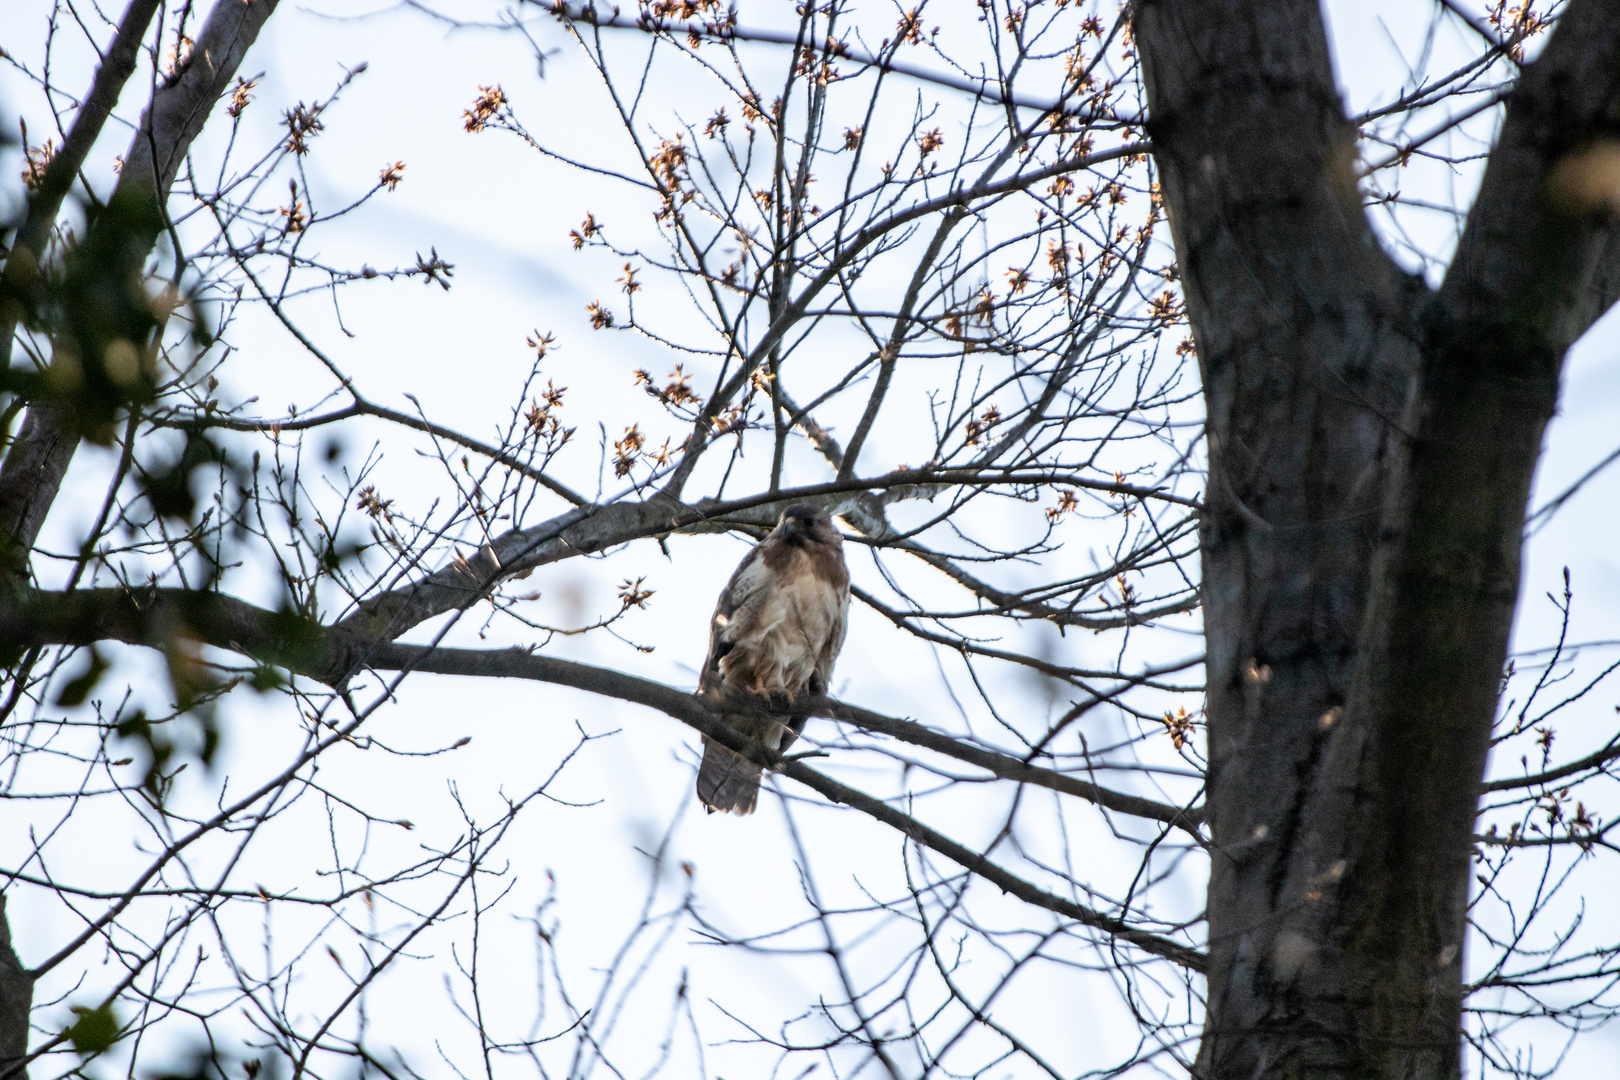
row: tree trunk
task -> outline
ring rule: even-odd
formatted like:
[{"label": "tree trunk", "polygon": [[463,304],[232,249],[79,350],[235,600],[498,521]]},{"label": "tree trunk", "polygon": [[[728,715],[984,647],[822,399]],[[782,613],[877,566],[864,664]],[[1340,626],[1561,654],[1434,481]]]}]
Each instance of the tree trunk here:
[{"label": "tree trunk", "polygon": [[1616,231],[1586,211],[1549,202],[1547,176],[1601,126],[1620,95],[1620,34],[1592,3],[1571,3],[1544,55],[1517,87],[1464,242],[1438,294],[1401,272],[1378,246],[1357,192],[1355,132],[1338,97],[1317,2],[1137,0],[1133,15],[1146,78],[1154,143],[1204,379],[1210,456],[1202,557],[1208,664],[1209,806],[1214,845],[1209,893],[1209,1011],[1197,1065],[1199,1077],[1456,1077],[1460,1068],[1463,945],[1473,824],[1516,598],[1524,506],[1565,350],[1615,297]]},{"label": "tree trunk", "polygon": [[17,1077],[26,1080],[26,1072],[18,1064],[26,1057],[29,1039],[33,984],[34,978],[23,965],[13,949],[10,928],[6,913],[6,896],[0,892],[0,1076]]}]

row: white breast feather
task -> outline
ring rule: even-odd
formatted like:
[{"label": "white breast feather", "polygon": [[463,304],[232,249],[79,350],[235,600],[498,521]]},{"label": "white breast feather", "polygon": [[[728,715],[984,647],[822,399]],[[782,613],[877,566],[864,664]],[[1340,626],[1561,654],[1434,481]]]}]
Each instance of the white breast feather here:
[{"label": "white breast feather", "polygon": [[761,560],[747,568],[736,584],[740,602],[734,615],[720,631],[724,639],[733,642],[734,650],[720,661],[724,671],[740,665],[754,670],[759,681],[748,689],[769,692],[801,693],[810,680],[820,655],[834,637],[840,636],[843,628],[842,598],[834,587],[801,564],[782,574],[773,573]]}]

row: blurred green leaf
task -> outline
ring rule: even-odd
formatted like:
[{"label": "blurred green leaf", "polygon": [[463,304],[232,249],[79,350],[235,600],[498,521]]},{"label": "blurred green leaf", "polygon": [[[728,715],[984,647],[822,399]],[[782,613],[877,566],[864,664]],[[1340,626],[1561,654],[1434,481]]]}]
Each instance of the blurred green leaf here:
[{"label": "blurred green leaf", "polygon": [[254,669],[249,679],[249,686],[254,690],[260,693],[272,692],[286,685],[286,680],[276,669],[266,666],[261,666]]},{"label": "blurred green leaf", "polygon": [[190,520],[196,510],[197,500],[192,488],[192,476],[198,470],[213,466],[228,466],[226,453],[207,434],[197,430],[187,430],[182,451],[174,460],[166,465],[143,472],[138,480],[154,511],[163,516]]},{"label": "blurred green leaf", "polygon": [[91,647],[89,665],[86,670],[62,686],[54,701],[55,705],[61,707],[74,707],[84,704],[97,683],[110,666],[97,649]]},{"label": "blurred green leaf", "polygon": [[85,1055],[98,1054],[108,1049],[118,1038],[121,1026],[109,1003],[93,1008],[82,1006],[72,1006],[72,1010],[78,1018],[73,1024],[64,1029],[63,1033],[71,1042],[78,1053]]},{"label": "blurred green leaf", "polygon": [[40,262],[27,251],[10,260],[0,282],[0,317],[21,323],[49,344],[50,363],[44,371],[27,364],[0,370],[0,391],[11,391],[24,400],[53,400],[74,432],[101,444],[111,443],[117,418],[126,408],[152,401],[156,393],[158,340],[176,307],[187,309],[194,343],[202,349],[211,341],[195,295],[148,284],[146,263],[163,223],[156,200],[150,191],[119,190],[108,203],[86,203],[83,234]]},{"label": "blurred green leaf", "polygon": [[0,669],[10,669],[20,662],[27,651],[25,647],[20,644],[10,641],[0,641]]},{"label": "blurred green leaf", "polygon": [[172,757],[175,749],[172,741],[155,729],[143,710],[137,710],[132,714],[119,721],[114,729],[119,737],[136,739],[143,743],[148,753],[148,767],[142,785],[156,796],[161,796],[162,769]]}]

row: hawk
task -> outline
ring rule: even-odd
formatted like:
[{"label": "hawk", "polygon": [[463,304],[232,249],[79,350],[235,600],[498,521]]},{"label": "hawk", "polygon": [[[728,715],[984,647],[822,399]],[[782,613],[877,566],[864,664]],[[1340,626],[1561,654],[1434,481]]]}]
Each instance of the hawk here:
[{"label": "hawk", "polygon": [[[828,513],[813,504],[788,505],[774,530],[745,556],[722,592],[710,624],[709,650],[700,677],[698,695],[723,711],[727,723],[776,753],[791,745],[808,716],[793,716],[785,725],[770,714],[790,712],[795,697],[827,694],[833,666],[845,638],[849,597],[849,577],[842,551],[842,540]],[[728,811],[743,815],[755,811],[762,766],[705,737],[703,759],[696,781],[697,796],[710,811]]]}]

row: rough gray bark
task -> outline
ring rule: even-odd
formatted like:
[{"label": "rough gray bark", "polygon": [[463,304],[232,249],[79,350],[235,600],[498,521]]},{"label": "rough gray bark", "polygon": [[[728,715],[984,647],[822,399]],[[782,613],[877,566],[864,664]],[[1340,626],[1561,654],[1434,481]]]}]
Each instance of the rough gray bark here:
[{"label": "rough gray bark", "polygon": [[1208,1017],[1197,1066],[1200,1077],[1452,1077],[1458,1074],[1470,836],[1515,602],[1526,497],[1565,350],[1614,298],[1615,230],[1548,200],[1546,177],[1566,155],[1614,125],[1620,94],[1620,25],[1596,3],[1575,2],[1510,99],[1507,120],[1454,265],[1437,295],[1403,274],[1379,248],[1356,193],[1354,132],[1338,99],[1318,4],[1137,0],[1134,11],[1147,81],[1154,141],[1205,382],[1211,461],[1203,542],[1212,836]]},{"label": "rough gray bark", "polygon": [[0,1075],[15,1075],[26,1078],[26,1071],[11,1072],[15,1064],[26,1056],[30,1027],[29,1023],[34,977],[23,965],[12,947],[11,933],[6,913],[6,897],[0,892]]}]

